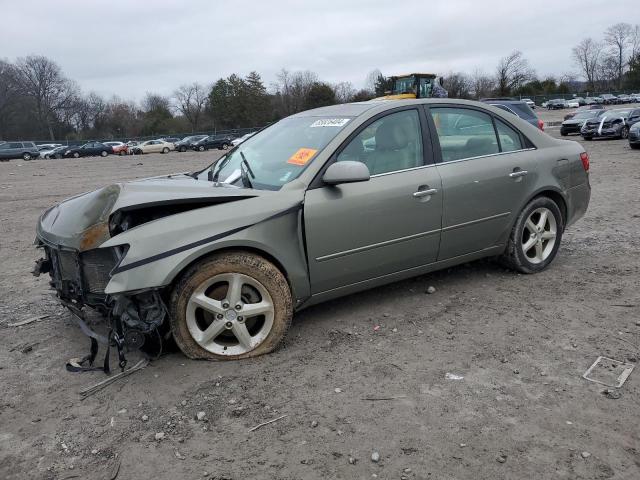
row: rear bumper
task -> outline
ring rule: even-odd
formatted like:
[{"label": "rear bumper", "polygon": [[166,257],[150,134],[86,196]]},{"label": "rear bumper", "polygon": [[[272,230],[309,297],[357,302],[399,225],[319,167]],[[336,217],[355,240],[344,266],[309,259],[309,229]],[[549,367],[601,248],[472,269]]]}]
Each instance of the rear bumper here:
[{"label": "rear bumper", "polygon": [[590,199],[591,189],[588,179],[587,182],[573,187],[568,190],[567,220],[567,227],[571,225],[584,216],[588,208]]}]

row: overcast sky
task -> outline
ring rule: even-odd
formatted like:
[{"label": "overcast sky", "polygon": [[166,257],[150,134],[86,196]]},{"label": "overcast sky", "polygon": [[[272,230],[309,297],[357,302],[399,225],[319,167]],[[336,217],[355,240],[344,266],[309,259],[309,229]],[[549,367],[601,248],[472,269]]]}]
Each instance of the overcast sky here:
[{"label": "overcast sky", "polygon": [[386,75],[423,71],[445,74],[450,71],[471,72],[477,68],[492,74],[499,59],[514,49],[521,50],[539,75],[578,72],[570,57],[571,48],[585,36],[601,37],[608,25],[623,21],[639,23],[638,0],[619,0],[613,5],[606,1],[587,0],[566,2],[542,0],[427,0],[402,2],[369,0],[314,1],[254,0],[157,0],[149,1],[115,0],[0,0],[0,58],[11,59],[32,54],[46,55],[56,61],[67,75],[78,82],[84,91],[94,91],[107,96],[116,94],[124,98],[139,99],[148,91],[170,94],[177,86],[195,81],[209,83],[232,73],[246,74],[252,70],[258,71],[269,86],[278,70],[312,70],[328,82],[351,81],[356,88],[363,88],[368,71],[378,68]]}]

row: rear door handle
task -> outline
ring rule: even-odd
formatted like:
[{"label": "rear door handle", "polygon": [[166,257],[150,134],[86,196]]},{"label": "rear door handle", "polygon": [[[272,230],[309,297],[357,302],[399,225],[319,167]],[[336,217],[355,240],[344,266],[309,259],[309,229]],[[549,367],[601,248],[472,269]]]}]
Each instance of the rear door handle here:
[{"label": "rear door handle", "polygon": [[436,194],[438,190],[436,189],[427,189],[425,190],[420,190],[413,193],[413,197],[418,198],[429,196]]},{"label": "rear door handle", "polygon": [[528,173],[528,171],[524,170],[518,170],[520,171],[516,171],[509,174],[509,177],[514,178],[526,176]]}]

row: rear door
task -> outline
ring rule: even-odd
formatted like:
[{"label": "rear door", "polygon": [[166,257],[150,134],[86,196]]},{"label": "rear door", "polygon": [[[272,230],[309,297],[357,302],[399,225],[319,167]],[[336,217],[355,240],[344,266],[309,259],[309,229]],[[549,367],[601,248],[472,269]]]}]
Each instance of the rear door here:
[{"label": "rear door", "polygon": [[430,138],[422,134],[426,127],[426,117],[418,106],[396,110],[375,117],[357,131],[337,152],[331,161],[363,161],[368,167],[372,176],[369,181],[331,186],[322,184],[306,193],[304,207],[305,232],[312,293],[315,294],[395,273],[436,261],[439,246],[442,208],[441,179],[433,162]]},{"label": "rear door", "polygon": [[520,207],[528,196],[537,174],[534,150],[528,148],[530,144],[513,126],[482,109],[456,105],[431,106],[426,110],[433,126],[435,148],[439,155],[437,167],[442,179],[443,201],[442,235],[438,261],[484,250],[505,243],[511,224]]}]

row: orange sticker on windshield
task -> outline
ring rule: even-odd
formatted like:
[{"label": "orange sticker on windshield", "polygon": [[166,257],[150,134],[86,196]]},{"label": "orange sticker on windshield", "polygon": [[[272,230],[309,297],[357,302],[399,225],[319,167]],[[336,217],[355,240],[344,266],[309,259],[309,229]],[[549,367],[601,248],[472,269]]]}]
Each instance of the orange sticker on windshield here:
[{"label": "orange sticker on windshield", "polygon": [[287,161],[288,163],[301,166],[306,165],[311,158],[317,153],[316,149],[305,148],[301,148],[295,152]]}]

